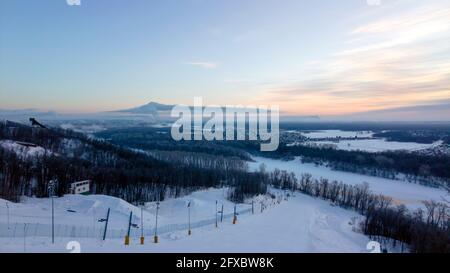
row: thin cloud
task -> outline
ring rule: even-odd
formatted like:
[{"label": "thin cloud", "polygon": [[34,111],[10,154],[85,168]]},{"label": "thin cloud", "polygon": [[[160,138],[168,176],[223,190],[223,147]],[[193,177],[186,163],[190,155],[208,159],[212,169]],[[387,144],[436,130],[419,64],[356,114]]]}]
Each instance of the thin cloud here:
[{"label": "thin cloud", "polygon": [[214,69],[218,67],[218,64],[214,62],[195,61],[194,61],[190,62],[186,62],[183,64],[197,66],[207,69]]},{"label": "thin cloud", "polygon": [[348,46],[327,59],[316,62],[313,69],[308,69],[293,82],[279,82],[263,87],[266,92],[263,99],[274,103],[278,102],[291,112],[300,114],[315,113],[319,112],[330,115],[365,111],[372,111],[396,107],[405,107],[415,105],[425,104],[431,101],[450,99],[450,6],[444,7],[426,8],[410,10],[394,19],[388,17],[360,26],[349,32],[348,41],[343,43]]}]

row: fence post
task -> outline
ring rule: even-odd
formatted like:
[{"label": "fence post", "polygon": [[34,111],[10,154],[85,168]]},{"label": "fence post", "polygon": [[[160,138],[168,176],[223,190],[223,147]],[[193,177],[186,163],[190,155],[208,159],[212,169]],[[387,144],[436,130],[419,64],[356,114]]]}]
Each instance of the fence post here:
[{"label": "fence post", "polygon": [[37,232],[39,223],[36,223],[35,226],[34,237],[37,237]]},{"label": "fence post", "polygon": [[74,226],[72,226],[71,235],[72,238],[75,238],[76,234],[76,227]]},{"label": "fence post", "polygon": [[191,206],[191,202],[189,200],[188,205],[188,235],[191,235],[192,234],[191,227],[190,211]]},{"label": "fence post", "polygon": [[26,242],[27,228],[27,223],[24,223],[24,235],[23,233],[24,239],[24,252],[26,252]]},{"label": "fence post", "polygon": [[110,208],[108,208],[106,220],[105,226],[103,234],[103,241],[104,241],[106,237],[106,233],[107,231],[109,218],[110,212]]},{"label": "fence post", "polygon": [[155,204],[157,205],[156,209],[155,224],[155,230],[154,239],[154,243],[158,243],[157,227],[158,221],[158,214],[160,202],[159,201]]},{"label": "fence post", "polygon": [[6,202],[7,214],[7,228],[9,231],[10,227],[10,222],[9,207],[8,202]]},{"label": "fence post", "polygon": [[215,226],[217,229],[218,225],[218,213],[217,208],[218,202],[216,199],[215,204]]},{"label": "fence post", "polygon": [[125,245],[129,245],[130,234],[131,224],[132,216],[132,212],[131,210],[129,218],[129,222],[128,226],[127,235],[125,237]]},{"label": "fence post", "polygon": [[16,233],[17,223],[15,223],[14,228],[13,234],[13,238],[15,238]]}]

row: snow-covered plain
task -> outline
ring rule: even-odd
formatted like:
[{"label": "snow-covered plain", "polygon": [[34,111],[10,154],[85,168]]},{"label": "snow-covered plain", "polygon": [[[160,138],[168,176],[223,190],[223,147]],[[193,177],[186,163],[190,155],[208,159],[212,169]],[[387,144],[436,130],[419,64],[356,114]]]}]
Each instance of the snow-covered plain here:
[{"label": "snow-covered plain", "polygon": [[304,173],[309,173],[315,179],[325,178],[331,181],[341,181],[346,184],[356,185],[357,184],[368,183],[371,191],[377,194],[381,194],[392,197],[397,204],[403,204],[412,209],[423,207],[423,201],[433,200],[442,201],[442,197],[449,201],[450,195],[446,190],[428,187],[417,184],[402,181],[376,177],[353,173],[333,170],[324,166],[317,166],[312,163],[302,163],[298,157],[294,160],[286,161],[261,157],[253,157],[254,162],[249,162],[249,166],[250,170],[259,170],[259,166],[263,163],[266,167],[267,172],[277,169],[295,173],[298,179]]},{"label": "snow-covered plain", "polygon": [[[292,132],[297,132],[313,140],[305,142],[297,142],[286,144],[289,146],[304,145],[317,146],[334,147],[339,150],[355,151],[357,150],[369,152],[378,152],[398,150],[414,151],[428,149],[442,144],[442,140],[431,144],[423,144],[412,142],[406,142],[388,141],[383,138],[373,138],[373,132],[369,131],[352,131],[330,130],[320,130],[316,131],[289,131]],[[330,140],[328,139],[349,138],[354,138],[357,137],[356,139],[347,139],[336,141]],[[368,139],[360,139],[362,138],[370,138]]]},{"label": "snow-covered plain", "polygon": [[358,150],[370,152],[380,152],[392,150],[401,150],[412,151],[428,149],[440,144],[443,143],[439,141],[434,143],[428,144],[424,144],[412,142],[405,142],[387,141],[384,139],[362,139],[360,140],[357,139],[353,140],[342,140],[338,142],[328,141],[313,142],[318,145],[322,144],[329,145],[336,145],[336,149],[340,150],[344,150],[353,151]]},{"label": "snow-covered plain", "polygon": [[[32,237],[0,238],[0,252],[70,252],[66,248],[67,242],[77,240],[81,246],[81,252],[255,252],[259,253],[268,252],[367,252],[366,248],[369,238],[355,231],[355,219],[360,216],[355,212],[332,206],[326,201],[317,199],[301,194],[296,194],[271,206],[265,198],[258,200],[265,200],[268,207],[262,214],[258,208],[254,214],[239,215],[237,224],[233,225],[229,219],[219,224],[219,228],[209,225],[194,229],[192,236],[188,236],[186,231],[179,231],[162,235],[158,244],[151,243],[151,238],[147,236],[145,245],[138,245],[138,236],[134,236],[130,246],[124,246],[123,239],[109,239],[102,241],[98,238],[57,238],[53,246],[48,237]],[[118,201],[114,198],[103,196],[70,196],[60,203],[59,209],[65,206],[77,209],[84,217],[80,216],[73,219],[68,218],[64,220],[74,224],[88,224],[92,221],[90,213],[93,209],[103,207],[91,201],[98,199],[109,205],[116,205],[112,210],[112,214],[117,217],[127,211],[140,209],[122,201]],[[218,203],[225,203],[222,188],[196,192],[179,200],[163,201],[161,205],[168,209],[161,209],[161,220],[165,216],[166,221],[173,217],[173,221],[178,221],[182,213],[169,211],[180,206],[186,210],[184,200],[190,200],[197,204],[191,209],[205,212],[197,214],[199,216],[203,213],[209,214],[212,208],[213,213],[216,198],[220,198]],[[48,200],[44,199],[40,203],[36,200],[26,202],[22,204],[10,204],[11,213],[27,212],[32,215],[37,211],[37,216],[43,216],[43,212],[50,213]],[[5,217],[1,217],[1,221],[5,221]]]},{"label": "snow-covered plain", "polygon": [[344,138],[349,138],[357,136],[358,137],[371,137],[373,136],[373,132],[369,131],[353,131],[331,130],[319,130],[317,131],[310,131],[304,132],[300,131],[300,133],[306,137],[311,138],[335,138],[339,137]]}]

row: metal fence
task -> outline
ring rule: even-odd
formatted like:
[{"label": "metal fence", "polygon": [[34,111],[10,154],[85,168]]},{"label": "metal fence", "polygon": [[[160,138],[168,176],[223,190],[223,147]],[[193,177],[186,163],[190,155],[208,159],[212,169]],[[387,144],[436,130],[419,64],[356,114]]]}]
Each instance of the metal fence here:
[{"label": "metal fence", "polygon": [[[0,223],[0,237],[13,238],[36,237],[52,237],[52,224],[30,223],[12,223],[8,225],[7,223]],[[68,225],[56,224],[54,228],[55,238],[102,238],[104,230],[104,226],[93,227],[76,225]],[[188,230],[189,226],[187,222],[180,224],[171,224],[160,226],[157,229],[158,235],[180,231]],[[127,234],[127,230],[124,226],[124,229],[112,229],[108,228],[106,238],[122,238]],[[210,218],[190,223],[192,229],[215,224],[216,218]],[[130,231],[130,237],[141,237],[141,228],[132,228]],[[152,236],[155,232],[155,227],[144,229],[144,236]],[[240,215],[248,214],[252,212],[252,208],[248,208],[236,212]],[[229,219],[233,217],[234,213],[223,214],[223,219]]]}]

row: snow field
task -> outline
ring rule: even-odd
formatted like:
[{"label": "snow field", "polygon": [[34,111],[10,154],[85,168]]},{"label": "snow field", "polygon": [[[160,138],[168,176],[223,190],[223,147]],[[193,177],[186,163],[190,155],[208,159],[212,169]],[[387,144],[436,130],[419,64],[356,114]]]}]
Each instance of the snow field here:
[{"label": "snow field", "polygon": [[[297,131],[306,137],[314,139],[324,139],[319,141],[311,141],[303,143],[296,142],[288,144],[288,146],[305,145],[311,145],[320,146],[324,145],[328,147],[329,145],[335,146],[337,150],[357,151],[357,150],[369,152],[380,152],[394,150],[399,150],[414,151],[428,149],[442,144],[442,141],[437,141],[430,144],[423,144],[412,142],[407,142],[387,141],[384,139],[376,138],[372,138],[374,133],[370,131],[352,131],[330,130],[319,130],[317,131],[313,131],[307,132]],[[363,139],[341,140],[337,142],[325,139],[330,138],[355,138],[353,137],[364,138],[371,138],[373,139]]]},{"label": "snow field", "polygon": [[355,151],[359,150],[369,152],[380,152],[394,150],[399,150],[414,151],[428,149],[441,144],[441,141],[436,142],[431,144],[423,144],[412,142],[405,142],[387,141],[384,139],[364,139],[360,140],[342,140],[338,142],[327,141],[313,142],[319,145],[323,144],[330,145],[336,145],[336,149],[340,150]]}]

